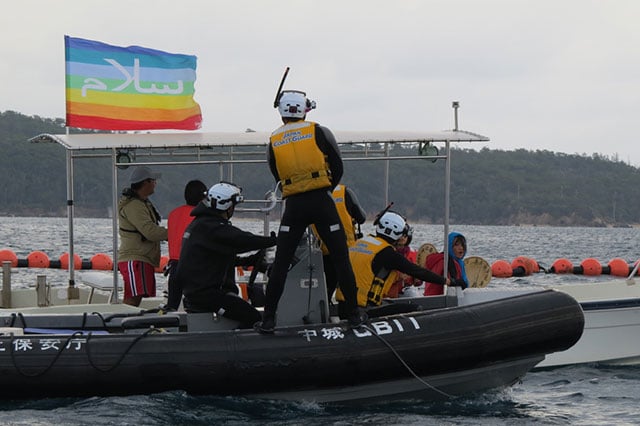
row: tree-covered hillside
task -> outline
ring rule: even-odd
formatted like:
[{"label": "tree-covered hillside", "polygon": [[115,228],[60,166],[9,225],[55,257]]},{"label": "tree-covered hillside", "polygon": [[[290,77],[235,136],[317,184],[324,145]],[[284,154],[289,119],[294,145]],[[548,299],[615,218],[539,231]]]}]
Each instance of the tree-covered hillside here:
[{"label": "tree-covered hillside", "polygon": [[[484,149],[480,150],[453,148],[451,167],[451,223],[489,225],[530,224],[601,226],[640,223],[640,169],[596,155],[590,157],[542,151],[517,150],[511,151]],[[28,143],[28,139],[40,133],[64,133],[64,120],[26,116],[12,111],[0,112],[0,144],[3,154],[0,158],[0,175],[4,189],[0,195],[0,215],[35,216],[66,216],[66,158],[64,148],[56,144]],[[390,200],[394,202],[394,209],[407,215],[410,220],[441,224],[443,216],[444,161],[411,160],[390,162]],[[76,215],[106,217],[111,206],[111,172],[109,159],[95,158],[74,161],[75,176],[74,199]],[[347,161],[344,182],[354,189],[369,216],[373,217],[385,204],[383,187],[384,163],[379,161]],[[183,185],[190,179],[198,178],[210,185],[220,179],[217,165],[187,167],[162,167],[163,176],[152,199],[165,217],[172,208],[182,203]],[[234,167],[234,181],[243,187],[246,198],[262,199],[265,192],[273,188],[274,183],[266,164]]]}]

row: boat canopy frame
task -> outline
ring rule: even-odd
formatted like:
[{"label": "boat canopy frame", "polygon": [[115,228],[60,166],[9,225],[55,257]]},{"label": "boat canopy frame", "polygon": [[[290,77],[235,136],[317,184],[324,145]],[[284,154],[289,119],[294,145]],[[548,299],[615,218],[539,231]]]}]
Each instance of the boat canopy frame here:
[{"label": "boat canopy frame", "polygon": [[[117,260],[118,242],[117,207],[119,197],[118,182],[118,171],[128,166],[141,165],[173,165],[218,164],[221,168],[227,165],[231,168],[229,174],[233,174],[233,164],[266,163],[266,150],[269,142],[270,132],[245,132],[149,133],[122,133],[56,134],[40,134],[28,140],[37,143],[47,142],[60,144],[66,151],[67,207],[68,224],[69,284],[68,291],[69,299],[73,298],[75,287],[73,222],[74,216],[74,160],[85,158],[111,157],[112,169],[113,270],[113,290],[111,303],[118,303],[118,277]],[[333,131],[344,161],[385,161],[384,178],[385,204],[389,204],[389,161],[421,159],[431,161],[445,161],[444,218],[444,247],[445,263],[448,255],[447,238],[449,231],[449,204],[451,164],[451,143],[471,142],[489,142],[489,138],[476,133],[457,129],[457,106],[454,101],[455,117],[455,129],[431,132],[377,131]],[[391,154],[391,147],[397,144],[417,147],[418,154],[400,156]],[[146,155],[153,160],[141,162],[133,160],[128,154],[134,152],[136,160]],[[154,156],[170,157],[171,161],[153,161]],[[443,144],[444,150],[422,149],[426,147],[438,147],[433,144]]]}]

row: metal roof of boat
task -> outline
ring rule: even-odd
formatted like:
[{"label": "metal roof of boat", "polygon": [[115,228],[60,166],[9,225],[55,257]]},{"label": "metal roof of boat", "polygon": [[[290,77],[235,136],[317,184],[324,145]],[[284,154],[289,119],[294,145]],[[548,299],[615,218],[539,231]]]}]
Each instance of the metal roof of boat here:
[{"label": "metal roof of boat", "polygon": [[[124,149],[147,148],[213,147],[228,146],[267,146],[271,132],[198,132],[196,133],[138,133],[80,134],[41,134],[30,139],[31,142],[56,142],[70,150]],[[475,133],[459,130],[429,131],[333,131],[338,144],[378,143],[437,142],[488,142],[489,138]]]}]

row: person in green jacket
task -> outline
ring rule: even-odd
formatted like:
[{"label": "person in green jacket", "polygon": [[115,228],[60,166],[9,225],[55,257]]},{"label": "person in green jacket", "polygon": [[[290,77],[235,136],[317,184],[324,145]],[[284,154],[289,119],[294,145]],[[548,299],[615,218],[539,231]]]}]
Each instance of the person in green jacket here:
[{"label": "person in green jacket", "polygon": [[149,198],[155,191],[156,182],[162,174],[153,172],[148,166],[137,166],[132,172],[129,180],[130,186],[124,189],[118,205],[119,232],[120,244],[118,252],[118,268],[124,280],[124,292],[123,303],[135,306],[139,306],[143,297],[155,297],[156,291],[155,268],[159,266],[161,254],[160,242],[168,239],[167,228],[160,226],[161,217]]}]

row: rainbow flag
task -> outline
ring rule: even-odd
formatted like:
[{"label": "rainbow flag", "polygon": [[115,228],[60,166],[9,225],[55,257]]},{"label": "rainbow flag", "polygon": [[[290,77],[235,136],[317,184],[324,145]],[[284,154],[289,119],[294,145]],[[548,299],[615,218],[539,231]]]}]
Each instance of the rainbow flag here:
[{"label": "rainbow flag", "polygon": [[119,47],[95,41],[65,36],[66,94],[66,126],[73,127],[106,130],[140,130],[163,129],[195,130],[200,128],[202,119],[200,107],[194,100],[197,57],[192,55],[174,54],[137,46]]}]

